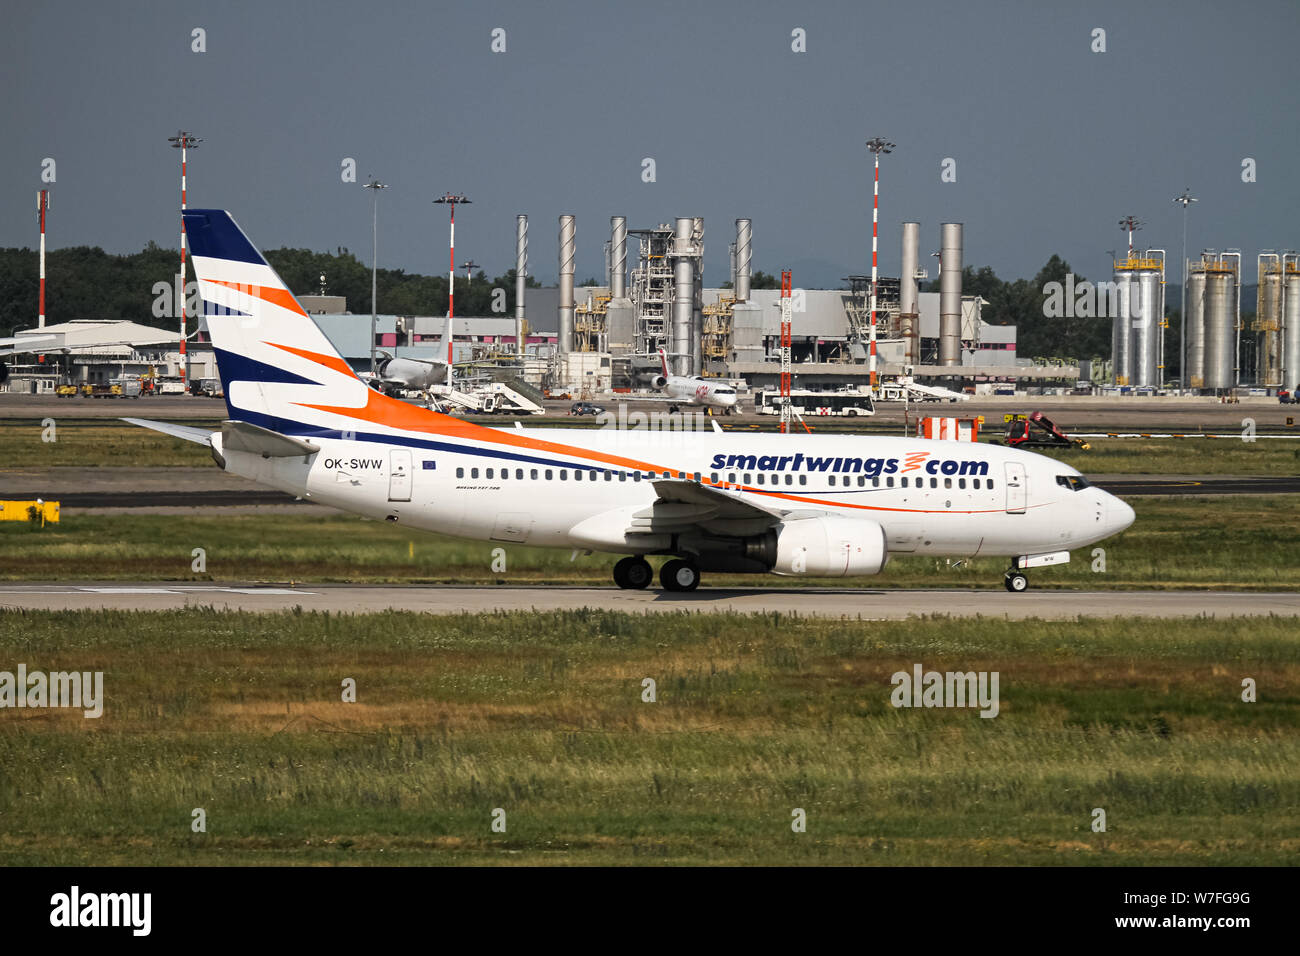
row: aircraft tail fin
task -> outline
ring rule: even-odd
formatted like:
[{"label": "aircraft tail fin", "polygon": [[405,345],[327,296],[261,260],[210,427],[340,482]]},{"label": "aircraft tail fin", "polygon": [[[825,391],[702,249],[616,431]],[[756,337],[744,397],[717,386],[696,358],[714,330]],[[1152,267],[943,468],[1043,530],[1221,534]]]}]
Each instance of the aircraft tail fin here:
[{"label": "aircraft tail fin", "polygon": [[[184,212],[185,231],[231,420],[246,421],[284,434],[303,431],[302,414],[307,399],[331,398],[333,404],[365,404],[366,387],[226,210],[218,209],[191,209]],[[334,423],[317,422],[317,427],[328,427]]]}]

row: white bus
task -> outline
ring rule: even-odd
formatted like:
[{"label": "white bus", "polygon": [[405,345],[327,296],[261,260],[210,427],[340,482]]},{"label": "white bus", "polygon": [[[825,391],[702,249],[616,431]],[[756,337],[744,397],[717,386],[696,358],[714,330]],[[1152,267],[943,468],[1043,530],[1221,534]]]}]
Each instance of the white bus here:
[{"label": "white bus", "polygon": [[[825,390],[791,389],[790,400],[796,412],[803,416],[844,416],[849,417],[874,415],[875,408],[869,391],[853,389]],[[778,389],[760,389],[755,394],[755,409],[758,414],[779,415],[783,399]]]}]

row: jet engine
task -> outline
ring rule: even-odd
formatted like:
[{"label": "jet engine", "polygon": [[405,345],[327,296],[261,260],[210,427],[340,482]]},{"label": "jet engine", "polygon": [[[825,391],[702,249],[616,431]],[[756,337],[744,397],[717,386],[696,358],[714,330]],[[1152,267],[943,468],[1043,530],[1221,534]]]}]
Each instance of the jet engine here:
[{"label": "jet engine", "polygon": [[823,516],[789,520],[776,527],[775,555],[771,569],[775,573],[831,577],[873,575],[881,572],[888,559],[886,536],[883,527],[875,521],[834,516]]},{"label": "jet engine", "polygon": [[651,380],[651,384],[654,389],[659,390],[663,389],[667,384],[668,378],[661,374],[652,376]]}]

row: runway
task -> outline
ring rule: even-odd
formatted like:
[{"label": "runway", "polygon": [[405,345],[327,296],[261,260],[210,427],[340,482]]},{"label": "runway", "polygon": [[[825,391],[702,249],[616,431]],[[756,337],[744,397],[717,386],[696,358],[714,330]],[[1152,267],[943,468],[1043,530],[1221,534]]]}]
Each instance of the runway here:
[{"label": "runway", "polygon": [[495,610],[550,611],[588,608],[636,613],[693,612],[779,613],[834,619],[897,620],[924,614],[1020,619],[1073,620],[1078,618],[1300,615],[1300,594],[1282,593],[1189,591],[1097,591],[1035,590],[1011,595],[1000,588],[983,590],[937,590],[706,588],[682,595],[659,590],[631,591],[607,587],[475,587],[290,585],[91,582],[78,584],[22,583],[0,585],[0,608],[63,610],[76,609],[165,610],[199,606],[267,613],[301,607],[308,610],[350,613],[401,610],[440,614]]}]

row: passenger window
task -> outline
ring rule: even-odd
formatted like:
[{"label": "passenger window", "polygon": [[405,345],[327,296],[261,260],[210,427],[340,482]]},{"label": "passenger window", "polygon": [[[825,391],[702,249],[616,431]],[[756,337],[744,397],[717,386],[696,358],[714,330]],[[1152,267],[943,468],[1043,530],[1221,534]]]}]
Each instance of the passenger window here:
[{"label": "passenger window", "polygon": [[765,481],[765,476],[760,472],[757,476],[757,485],[764,485]]},{"label": "passenger window", "polygon": [[750,473],[745,473],[743,477],[743,484],[748,485],[752,484],[752,477]]},{"label": "passenger window", "polygon": [[785,476],[785,484],[788,486],[793,484],[793,475],[787,474]]},{"label": "passenger window", "polygon": [[624,471],[619,471],[618,476],[620,481],[626,481],[627,477],[627,473]]},{"label": "passenger window", "polygon": [[711,473],[710,478],[710,483],[717,484],[719,481],[719,473]]},{"label": "passenger window", "polygon": [[593,469],[587,472],[589,481],[596,481],[598,478],[597,471]]},{"label": "passenger window", "polygon": [[930,487],[933,489],[937,489],[938,485],[938,479],[933,476],[930,480]]},{"label": "passenger window", "polygon": [[878,488],[880,485],[880,481],[879,477],[873,477],[872,480],[872,486]]},{"label": "passenger window", "polygon": [[737,477],[736,473],[729,473],[728,478],[728,482],[733,484],[737,482]]},{"label": "passenger window", "polygon": [[993,490],[995,486],[993,479],[987,479],[986,486],[988,490]]},{"label": "passenger window", "polygon": [[958,480],[958,485],[959,489],[964,490],[966,487],[966,481],[963,477]]},{"label": "passenger window", "polygon": [[491,468],[486,469],[485,477],[488,479],[492,479],[494,475],[494,470],[495,469]]},{"label": "passenger window", "polygon": [[835,487],[837,479],[835,475],[830,475],[828,481],[830,486]]},{"label": "passenger window", "polygon": [[531,469],[530,474],[531,480],[537,480],[539,475],[538,469]]},{"label": "passenger window", "polygon": [[515,476],[516,480],[522,480],[524,477],[524,471],[521,467],[520,469],[516,469]]},{"label": "passenger window", "polygon": [[[905,488],[909,486],[909,477],[903,477],[900,479],[901,483],[901,487]],[[893,484],[892,479],[890,479],[889,484],[891,485]]]},{"label": "passenger window", "polygon": [[[887,477],[887,486],[891,488],[894,487],[894,477]],[[906,483],[906,477],[902,480]]]},{"label": "passenger window", "polygon": [[858,478],[858,487],[865,487],[866,481],[866,477],[860,475]]},{"label": "passenger window", "polygon": [[799,485],[807,485],[807,476],[802,474],[799,477]]},{"label": "passenger window", "polygon": [[979,477],[972,479],[972,485],[975,490],[979,490],[981,485]]},{"label": "passenger window", "polygon": [[613,477],[613,472],[607,469],[604,473],[604,481],[612,481]]},{"label": "passenger window", "polygon": [[693,480],[697,483],[701,481],[701,473],[693,473]]},{"label": "passenger window", "polygon": [[559,474],[560,480],[567,480],[567,470],[560,470]]},{"label": "passenger window", "polygon": [[479,468],[471,468],[471,478],[476,480],[479,476]]},{"label": "passenger window", "polygon": [[464,468],[459,466],[456,470],[456,478],[464,478]]},{"label": "passenger window", "polygon": [[553,479],[553,471],[548,468],[545,472],[545,480],[549,481]]},{"label": "passenger window", "polygon": [[632,473],[633,480],[639,482],[642,478],[642,474],[638,471]]},{"label": "passenger window", "polygon": [[945,489],[950,489],[953,487],[951,478],[944,478],[944,485]]}]

